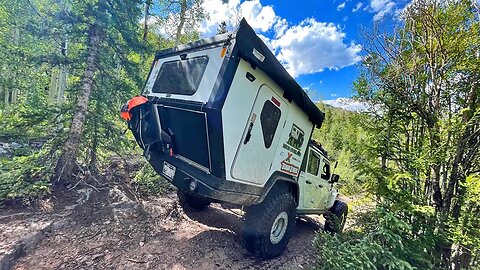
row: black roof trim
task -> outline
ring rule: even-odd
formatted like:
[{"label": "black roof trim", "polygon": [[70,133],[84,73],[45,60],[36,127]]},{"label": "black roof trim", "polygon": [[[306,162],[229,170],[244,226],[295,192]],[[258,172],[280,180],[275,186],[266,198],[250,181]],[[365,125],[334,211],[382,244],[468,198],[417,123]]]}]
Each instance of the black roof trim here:
[{"label": "black roof trim", "polygon": [[227,34],[217,35],[213,37],[204,39],[189,43],[185,44],[177,45],[179,46],[163,50],[156,53],[156,59],[171,55],[181,52],[193,50],[197,50],[204,47],[216,47],[216,45],[224,44],[225,42],[229,42],[233,37],[233,33],[225,33]]},{"label": "black roof trim", "polygon": [[321,143],[318,142],[313,139],[311,139],[310,142],[309,146],[317,150],[323,154],[325,158],[329,159],[328,158],[328,153],[323,147],[321,144]]},{"label": "black roof trim", "polygon": [[[175,54],[192,50],[198,50],[199,48],[212,46],[214,47],[229,42],[234,38],[236,47],[238,51],[238,56],[242,58],[263,71],[284,90],[284,97],[289,100],[293,100],[309,117],[309,119],[318,129],[322,125],[325,115],[311,100],[300,85],[291,76],[270,50],[258,36],[243,17],[237,30],[232,33],[228,33],[186,44],[183,44],[173,48],[161,51],[156,54],[156,59],[167,56],[171,54]],[[253,54],[256,50],[256,55]]]}]

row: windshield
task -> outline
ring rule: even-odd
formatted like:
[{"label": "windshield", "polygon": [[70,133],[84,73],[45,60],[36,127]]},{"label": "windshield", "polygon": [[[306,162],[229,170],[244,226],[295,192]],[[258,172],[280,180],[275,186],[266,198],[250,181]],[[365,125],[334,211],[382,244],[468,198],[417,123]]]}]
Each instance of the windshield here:
[{"label": "windshield", "polygon": [[208,56],[200,56],[188,59],[171,61],[163,63],[158,74],[158,76],[152,89],[153,93],[161,93],[185,95],[194,95],[198,88],[208,63]]}]

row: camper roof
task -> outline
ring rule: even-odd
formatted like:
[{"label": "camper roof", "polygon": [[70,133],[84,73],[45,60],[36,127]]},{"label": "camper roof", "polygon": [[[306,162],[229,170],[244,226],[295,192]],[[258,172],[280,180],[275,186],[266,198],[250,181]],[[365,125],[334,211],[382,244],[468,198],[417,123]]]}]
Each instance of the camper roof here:
[{"label": "camper roof", "polygon": [[257,36],[255,32],[243,18],[238,29],[234,32],[216,36],[211,38],[201,40],[191,43],[181,45],[175,48],[165,50],[158,53],[155,58],[164,57],[170,54],[175,54],[179,52],[197,49],[200,47],[208,47],[223,43],[231,39],[235,39],[235,47],[232,54],[236,54],[253,65],[261,69],[284,90],[284,97],[295,102],[308,115],[311,122],[319,128],[324,120],[324,114],[311,100],[300,85],[294,80],[261,39]]}]

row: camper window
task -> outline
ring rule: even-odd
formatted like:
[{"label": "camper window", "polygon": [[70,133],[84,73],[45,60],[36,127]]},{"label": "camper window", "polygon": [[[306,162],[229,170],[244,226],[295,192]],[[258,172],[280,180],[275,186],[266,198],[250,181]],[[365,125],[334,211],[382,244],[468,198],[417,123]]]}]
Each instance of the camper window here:
[{"label": "camper window", "polygon": [[155,93],[161,93],[185,95],[193,95],[197,90],[201,81],[209,60],[207,56],[198,57],[182,60],[171,61],[163,63],[161,67],[152,90]]},{"label": "camper window", "polygon": [[281,112],[279,108],[272,103],[271,101],[267,100],[264,104],[260,117],[262,130],[264,141],[265,147],[268,149],[271,145],[281,116]]}]

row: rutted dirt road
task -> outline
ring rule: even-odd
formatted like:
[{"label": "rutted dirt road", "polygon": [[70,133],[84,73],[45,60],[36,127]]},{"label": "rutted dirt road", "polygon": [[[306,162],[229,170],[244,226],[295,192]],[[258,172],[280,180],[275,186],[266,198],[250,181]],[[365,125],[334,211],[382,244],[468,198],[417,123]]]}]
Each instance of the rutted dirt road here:
[{"label": "rutted dirt road", "polygon": [[148,200],[133,200],[128,191],[121,191],[116,185],[97,192],[90,189],[81,190],[84,203],[80,203],[82,199],[76,201],[76,206],[63,206],[52,212],[41,215],[33,212],[20,215],[5,215],[5,209],[0,209],[1,223],[0,238],[4,253],[27,231],[34,233],[38,224],[45,224],[51,221],[61,221],[61,226],[53,230],[42,231],[42,236],[35,246],[26,248],[22,246],[13,263],[13,269],[302,269],[311,267],[314,263],[315,253],[312,243],[316,232],[322,228],[321,223],[313,218],[297,219],[296,231],[283,255],[268,261],[261,261],[252,256],[242,247],[240,235],[243,221],[238,216],[216,204],[201,212],[179,208],[175,193],[169,193],[159,198]]}]

